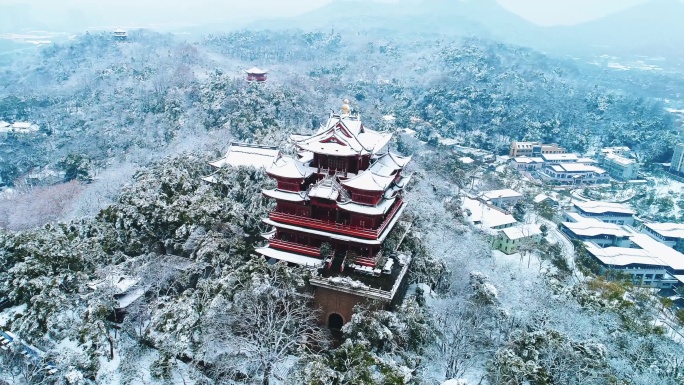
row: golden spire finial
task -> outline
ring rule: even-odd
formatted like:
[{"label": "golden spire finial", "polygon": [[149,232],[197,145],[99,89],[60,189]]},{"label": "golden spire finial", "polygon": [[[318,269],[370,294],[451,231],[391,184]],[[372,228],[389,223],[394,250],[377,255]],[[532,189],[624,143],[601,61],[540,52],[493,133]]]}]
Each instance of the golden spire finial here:
[{"label": "golden spire finial", "polygon": [[344,98],[342,108],[342,113],[345,114],[349,114],[350,110],[349,100]]}]

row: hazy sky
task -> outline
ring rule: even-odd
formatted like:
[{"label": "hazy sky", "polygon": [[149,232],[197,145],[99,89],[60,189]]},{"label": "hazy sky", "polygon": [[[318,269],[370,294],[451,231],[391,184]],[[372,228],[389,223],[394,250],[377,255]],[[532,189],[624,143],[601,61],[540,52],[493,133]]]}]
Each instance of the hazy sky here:
[{"label": "hazy sky", "polygon": [[597,18],[638,4],[647,2],[649,0],[498,0],[499,4],[527,19],[537,24],[544,25],[572,24]]},{"label": "hazy sky", "polygon": [[[166,23],[170,21],[181,24],[216,23],[223,21],[240,19],[251,20],[260,16],[268,18],[283,16],[292,16],[326,4],[332,0],[0,0],[0,5],[29,4],[32,12],[40,12],[55,18],[65,15],[71,20],[91,19],[94,25],[114,19],[126,19],[132,27],[137,23]],[[510,10],[531,21],[543,25],[573,24],[602,16],[650,0],[496,0]],[[381,0],[389,2],[405,0]]]}]

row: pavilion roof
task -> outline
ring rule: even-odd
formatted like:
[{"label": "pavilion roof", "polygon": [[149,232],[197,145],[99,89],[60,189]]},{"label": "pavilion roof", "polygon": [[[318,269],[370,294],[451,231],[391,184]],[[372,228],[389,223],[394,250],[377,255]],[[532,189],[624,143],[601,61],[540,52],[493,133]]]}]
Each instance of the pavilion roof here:
[{"label": "pavilion roof", "polygon": [[278,177],[296,179],[306,179],[313,173],[313,169],[312,169],[301,162],[290,157],[284,156],[274,161],[270,168],[267,169],[267,174]]},{"label": "pavilion roof", "polygon": [[256,75],[263,74],[261,75],[269,73],[267,72],[269,71],[262,70],[256,66],[246,70],[246,73],[251,74],[258,74]]},{"label": "pavilion roof", "polygon": [[371,191],[385,191],[391,184],[394,180],[394,176],[384,176],[375,174],[370,170],[366,170],[359,175],[341,182],[343,186],[360,190]]},{"label": "pavilion roof", "polygon": [[322,154],[342,156],[349,156],[373,154],[378,154],[385,148],[392,136],[392,133],[379,132],[365,128],[358,116],[352,116],[347,114],[339,115],[332,114],[329,118],[326,124],[322,126],[315,134],[310,136],[296,135],[292,135],[291,138],[300,149]]},{"label": "pavilion roof", "polygon": [[360,204],[352,201],[342,202],[338,203],[338,207],[347,211],[368,215],[382,215],[386,214],[396,199],[396,196],[388,199],[383,199],[376,205],[370,205]]},{"label": "pavilion roof", "polygon": [[225,157],[209,163],[212,166],[216,168],[220,168],[227,165],[234,167],[245,166],[252,166],[258,168],[267,168],[276,160],[280,153],[280,151],[277,147],[273,147],[240,143],[231,143],[228,151]]},{"label": "pavilion roof", "polygon": [[411,157],[402,157],[391,152],[387,152],[375,161],[370,167],[371,171],[378,175],[387,176],[393,175],[397,171],[403,169],[403,167],[411,161]]},{"label": "pavilion roof", "polygon": [[284,191],[276,189],[264,189],[262,191],[263,195],[276,199],[293,202],[303,202],[307,200],[307,197],[301,192],[296,192]]}]

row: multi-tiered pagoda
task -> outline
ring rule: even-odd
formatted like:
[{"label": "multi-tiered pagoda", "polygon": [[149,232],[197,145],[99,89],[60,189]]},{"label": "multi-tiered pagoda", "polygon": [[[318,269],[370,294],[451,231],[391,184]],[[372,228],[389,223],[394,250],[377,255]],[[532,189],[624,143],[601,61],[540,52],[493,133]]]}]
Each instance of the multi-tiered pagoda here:
[{"label": "multi-tiered pagoda", "polygon": [[[398,264],[394,267],[395,257],[383,254],[383,242],[397,222],[406,204],[403,198],[403,190],[410,178],[403,170],[410,159],[390,152],[388,148],[392,133],[370,130],[364,126],[359,115],[351,114],[346,99],[341,114],[330,114],[327,122],[314,135],[292,135],[291,139],[298,151],[296,157],[280,156],[266,172],[277,181],[277,188],[262,191],[265,196],[275,199],[277,205],[263,221],[273,229],[265,234],[268,244],[255,250],[265,257],[320,269],[322,273],[311,282],[319,282],[316,297],[321,299],[320,291],[330,290],[336,293],[322,302],[317,300],[331,326],[340,326],[349,320],[353,305],[359,301],[352,298],[340,300],[341,291],[359,297],[359,291],[344,289],[335,286],[341,272],[358,277],[366,277],[368,291],[375,294],[361,297],[391,301],[397,288],[407,269],[406,260],[397,260]],[[378,282],[389,282],[389,286],[373,289],[374,278]],[[342,302],[344,309],[335,309]],[[345,282],[358,282],[351,278]],[[325,280],[327,276],[337,280]]]}]

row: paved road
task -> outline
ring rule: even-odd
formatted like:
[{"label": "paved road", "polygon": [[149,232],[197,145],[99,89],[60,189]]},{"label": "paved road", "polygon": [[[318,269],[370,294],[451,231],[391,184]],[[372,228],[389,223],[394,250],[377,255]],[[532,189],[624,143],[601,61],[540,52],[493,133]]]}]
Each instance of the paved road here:
[{"label": "paved road", "polygon": [[532,220],[539,224],[545,224],[548,229],[549,237],[553,239],[562,246],[563,251],[570,266],[574,268],[575,264],[574,257],[574,247],[571,241],[563,234],[559,231],[557,225],[553,222],[542,217],[536,214],[530,214],[534,216]]}]

